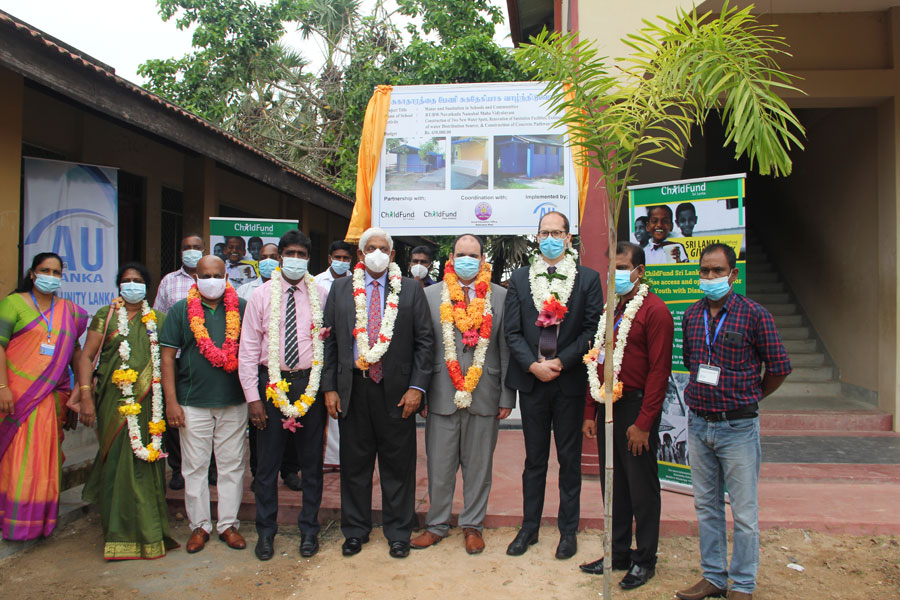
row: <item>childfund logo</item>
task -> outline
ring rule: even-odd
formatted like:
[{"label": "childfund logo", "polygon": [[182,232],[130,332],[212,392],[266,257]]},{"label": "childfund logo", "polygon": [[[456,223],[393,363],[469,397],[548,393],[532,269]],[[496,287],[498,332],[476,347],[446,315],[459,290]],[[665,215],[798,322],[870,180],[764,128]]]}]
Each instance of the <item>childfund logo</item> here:
[{"label": "childfund logo", "polygon": [[457,211],[423,211],[423,218],[431,218],[445,220],[455,220],[457,217]]},{"label": "childfund logo", "polygon": [[385,219],[408,220],[414,220],[416,214],[412,211],[392,210],[388,211],[381,211],[381,218]]}]

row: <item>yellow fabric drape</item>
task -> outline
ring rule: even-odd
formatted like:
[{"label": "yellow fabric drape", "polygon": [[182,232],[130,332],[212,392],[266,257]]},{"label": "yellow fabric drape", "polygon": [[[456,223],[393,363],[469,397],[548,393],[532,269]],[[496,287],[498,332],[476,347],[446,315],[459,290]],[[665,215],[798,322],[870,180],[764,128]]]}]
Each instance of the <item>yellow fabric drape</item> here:
[{"label": "yellow fabric drape", "polygon": [[[569,134],[570,147],[573,161],[574,171],[578,187],[578,203],[579,211],[578,218],[579,228],[584,214],[589,182],[589,169],[587,165],[579,163],[578,157],[583,150],[580,144],[581,137],[575,135],[570,129]],[[566,95],[566,101],[572,101],[574,97],[574,93],[570,85]]]},{"label": "yellow fabric drape", "polygon": [[379,164],[389,110],[392,85],[378,85],[375,90],[367,106],[359,148],[356,193],[356,198],[349,226],[345,238],[348,243],[357,243],[363,232],[371,226],[371,200],[372,188]]}]

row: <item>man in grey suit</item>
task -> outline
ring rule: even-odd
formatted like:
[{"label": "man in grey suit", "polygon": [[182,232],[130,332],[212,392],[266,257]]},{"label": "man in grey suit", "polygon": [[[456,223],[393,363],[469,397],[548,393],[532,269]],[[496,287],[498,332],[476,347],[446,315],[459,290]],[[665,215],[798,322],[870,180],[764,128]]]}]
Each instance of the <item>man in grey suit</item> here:
[{"label": "man in grey suit", "polygon": [[[455,240],[444,282],[425,288],[425,295],[430,308],[433,327],[438,338],[434,358],[434,371],[423,411],[426,417],[426,444],[430,506],[426,519],[426,530],[411,541],[411,548],[422,549],[437,543],[448,535],[457,471],[461,466],[463,475],[464,507],[459,517],[459,524],[463,531],[466,551],[471,555],[484,551],[482,531],[491,486],[493,453],[496,445],[500,420],[508,417],[516,402],[515,392],[503,384],[509,357],[509,351],[502,329],[506,289],[490,282],[490,270],[485,267],[482,241],[474,235],[464,233]],[[453,294],[468,307],[477,297],[483,300],[490,289],[491,325],[486,349],[480,352],[474,335],[467,345],[455,321],[441,322],[441,306],[444,301],[453,302]],[[451,379],[447,361],[451,359],[454,351],[460,368],[456,376],[463,379],[472,367],[476,353],[483,354],[482,373],[474,390],[469,394]],[[444,345],[447,339],[444,327],[451,327],[453,347],[448,355]],[[486,274],[487,282],[475,282],[481,272]],[[481,315],[482,324],[487,315]]]},{"label": "man in grey suit", "polygon": [[[393,263],[394,251],[391,236],[379,228],[369,228],[360,237],[357,264],[353,276],[336,280],[326,302],[324,322],[332,330],[325,342],[325,357],[321,385],[329,415],[339,419],[340,434],[341,528],[346,540],[341,548],[345,557],[357,554],[368,540],[372,525],[372,493],[374,464],[377,455],[382,492],[383,530],[393,558],[405,558],[409,552],[409,541],[415,515],[416,432],[414,415],[418,410],[432,376],[433,333],[423,289],[415,280],[400,276],[399,268]],[[358,297],[361,304],[359,322],[355,302]],[[399,284],[400,290],[396,301],[391,298]],[[358,343],[365,334],[367,349]]]}]

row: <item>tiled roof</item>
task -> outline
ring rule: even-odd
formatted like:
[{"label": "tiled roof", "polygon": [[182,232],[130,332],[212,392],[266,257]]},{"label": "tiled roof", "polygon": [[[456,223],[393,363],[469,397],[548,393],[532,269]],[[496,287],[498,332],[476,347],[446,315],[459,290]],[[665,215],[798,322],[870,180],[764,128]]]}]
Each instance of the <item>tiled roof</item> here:
[{"label": "tiled roof", "polygon": [[78,67],[99,76],[107,78],[110,82],[123,88],[136,96],[157,104],[160,109],[174,113],[179,117],[205,128],[213,134],[224,138],[230,143],[257,155],[274,164],[287,173],[314,185],[352,204],[351,199],[322,182],[298,171],[276,157],[250,144],[227,132],[214,124],[175,104],[115,74],[111,68],[67,45],[5,12],[0,11],[0,26],[7,27],[30,38],[50,50],[55,52]]}]

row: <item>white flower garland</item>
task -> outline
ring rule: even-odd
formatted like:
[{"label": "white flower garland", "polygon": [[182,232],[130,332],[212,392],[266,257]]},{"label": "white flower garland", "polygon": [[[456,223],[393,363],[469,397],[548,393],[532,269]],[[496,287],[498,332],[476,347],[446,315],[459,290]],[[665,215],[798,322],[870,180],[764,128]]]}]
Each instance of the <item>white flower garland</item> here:
[{"label": "white flower garland", "polygon": [[360,263],[354,268],[353,281],[354,302],[356,311],[354,333],[357,344],[358,356],[367,366],[379,361],[388,350],[391,340],[398,312],[399,297],[401,289],[402,276],[400,268],[394,263],[390,263],[388,270],[388,284],[390,288],[386,302],[377,341],[370,349],[369,344],[369,337],[367,329],[368,319],[368,309],[365,288],[365,267]]},{"label": "white flower garland", "polygon": [[[151,441],[147,446],[143,446],[138,416],[141,411],[141,405],[135,402],[133,385],[138,373],[132,371],[128,364],[131,354],[130,346],[126,339],[129,333],[127,310],[124,303],[117,309],[117,332],[122,338],[118,351],[122,364],[116,372],[126,375],[114,382],[120,388],[123,398],[119,410],[126,418],[130,443],[135,457],[152,463],[162,457],[162,433],[165,428],[163,417],[163,401],[160,366],[160,354],[158,342],[158,324],[149,303],[144,299],[141,309],[142,321],[145,325],[150,344],[152,376],[151,383],[151,415],[149,427]],[[129,372],[135,373],[128,377]]]},{"label": "white flower garland", "polygon": [[[455,322],[451,319],[442,323],[442,331],[445,363],[457,360],[455,341]],[[473,355],[473,362],[469,369],[476,369],[482,373],[490,338],[479,337]],[[472,400],[472,392],[457,389],[454,398],[455,405],[460,409],[470,407]],[[491,302],[492,290],[489,282],[485,298],[485,308],[482,317],[492,315],[492,307]],[[450,304],[450,299],[449,289],[445,281],[441,293],[442,304]]]},{"label": "white flower garland", "polygon": [[[636,295],[626,305],[618,331],[614,347],[613,362],[613,374],[614,402],[616,397],[615,390],[619,383],[618,379],[622,366],[628,336],[633,320],[642,306],[644,299],[649,292],[649,285],[641,284]],[[605,351],[607,313],[605,310],[600,319],[591,350],[584,356],[584,361],[587,366],[590,394],[595,401],[603,403],[605,398],[598,372],[598,365],[603,363],[602,358]]]},{"label": "white flower garland", "polygon": [[532,297],[536,310],[540,313],[544,307],[544,303],[554,296],[562,305],[566,305],[573,289],[576,272],[576,260],[578,255],[575,249],[570,248],[565,251],[565,257],[557,264],[555,273],[551,280],[547,264],[540,255],[533,257],[529,270],[529,280]]},{"label": "white flower garland", "polygon": [[281,303],[284,289],[281,284],[283,280],[279,269],[274,272],[270,281],[270,308],[268,326],[268,359],[267,364],[269,380],[266,395],[288,420],[304,416],[315,401],[320,384],[324,358],[324,341],[319,337],[323,324],[323,312],[317,286],[314,278],[308,272],[304,276],[311,315],[311,333],[313,348],[313,356],[311,370],[307,387],[299,399],[293,403],[288,400],[287,393],[291,384],[281,379],[280,358]]}]

